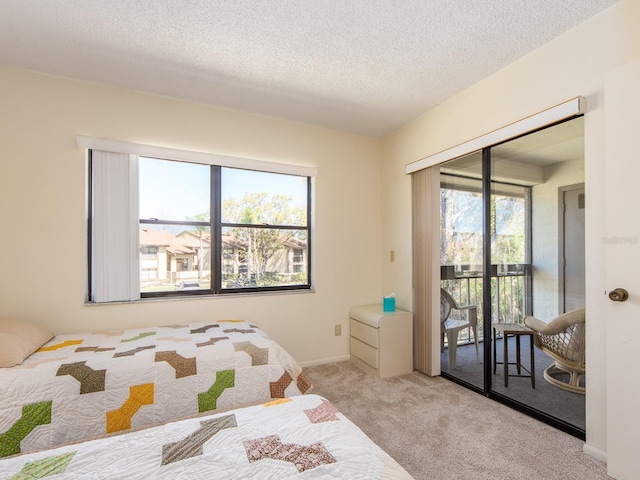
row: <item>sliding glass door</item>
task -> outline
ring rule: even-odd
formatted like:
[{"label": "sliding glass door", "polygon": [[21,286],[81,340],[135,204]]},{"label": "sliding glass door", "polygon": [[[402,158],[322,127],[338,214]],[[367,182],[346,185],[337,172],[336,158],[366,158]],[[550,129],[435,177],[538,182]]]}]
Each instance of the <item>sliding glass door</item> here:
[{"label": "sliding glass door", "polygon": [[577,118],[442,164],[440,178],[441,240],[440,244],[441,282],[441,369],[444,376],[529,413],[579,437],[584,437],[584,376],[578,389],[570,391],[546,379],[555,360],[534,344],[534,333],[525,325],[525,318],[533,316],[547,324],[568,310],[584,307],[584,187],[583,120]]}]

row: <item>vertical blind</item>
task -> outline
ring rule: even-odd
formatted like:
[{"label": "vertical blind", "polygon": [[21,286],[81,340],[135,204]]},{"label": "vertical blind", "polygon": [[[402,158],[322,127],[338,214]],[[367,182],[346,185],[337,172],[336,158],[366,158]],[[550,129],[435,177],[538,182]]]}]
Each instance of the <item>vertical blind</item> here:
[{"label": "vertical blind", "polygon": [[440,340],[441,336],[439,290],[440,280],[439,255],[440,233],[440,168],[436,166],[417,171],[412,174],[413,232],[413,257],[414,365],[417,370],[429,375],[440,375]]},{"label": "vertical blind", "polygon": [[91,302],[103,302],[126,301],[140,299],[138,276],[139,269],[138,242],[138,189],[137,156],[128,154],[92,150],[91,155],[91,257]]}]

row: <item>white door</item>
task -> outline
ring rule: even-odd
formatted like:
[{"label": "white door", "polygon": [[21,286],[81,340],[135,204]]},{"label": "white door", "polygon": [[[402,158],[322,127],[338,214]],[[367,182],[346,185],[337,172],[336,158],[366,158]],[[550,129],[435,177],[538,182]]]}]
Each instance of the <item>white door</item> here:
[{"label": "white door", "polygon": [[640,61],[635,61],[607,75],[605,86],[605,228],[603,240],[605,251],[605,287],[608,293],[619,287],[629,291],[629,299],[623,303],[606,300],[606,374],[607,424],[607,454],[608,474],[619,480],[640,479],[640,369],[640,280],[640,194],[638,190],[640,179]]}]

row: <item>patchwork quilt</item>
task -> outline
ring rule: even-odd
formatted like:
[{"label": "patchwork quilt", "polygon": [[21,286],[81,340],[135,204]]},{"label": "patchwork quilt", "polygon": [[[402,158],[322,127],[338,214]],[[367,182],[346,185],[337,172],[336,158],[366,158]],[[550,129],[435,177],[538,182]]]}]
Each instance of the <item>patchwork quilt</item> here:
[{"label": "patchwork quilt", "polygon": [[282,398],[307,392],[311,386],[300,367],[286,351],[256,326],[241,320],[229,320],[209,323],[177,325],[109,332],[57,336],[25,360],[22,365],[10,368],[0,368],[0,458],[22,453],[55,447],[65,444],[215,411],[266,402],[274,398]]},{"label": "patchwork quilt", "polygon": [[412,479],[407,472],[323,397],[311,394],[282,399],[259,405],[207,416],[183,420],[143,430],[0,460],[0,479],[38,479],[53,475],[57,478],[125,479],[258,479],[263,480],[305,478],[374,480],[379,479]]}]

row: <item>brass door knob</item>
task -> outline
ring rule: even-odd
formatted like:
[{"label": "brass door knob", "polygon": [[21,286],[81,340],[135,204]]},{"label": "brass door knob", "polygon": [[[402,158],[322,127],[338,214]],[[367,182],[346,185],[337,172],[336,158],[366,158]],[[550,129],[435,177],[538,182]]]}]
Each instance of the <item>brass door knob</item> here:
[{"label": "brass door knob", "polygon": [[610,300],[617,302],[623,302],[629,299],[629,295],[628,291],[622,288],[617,288],[609,292],[608,296],[609,296]]}]

